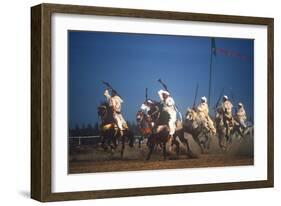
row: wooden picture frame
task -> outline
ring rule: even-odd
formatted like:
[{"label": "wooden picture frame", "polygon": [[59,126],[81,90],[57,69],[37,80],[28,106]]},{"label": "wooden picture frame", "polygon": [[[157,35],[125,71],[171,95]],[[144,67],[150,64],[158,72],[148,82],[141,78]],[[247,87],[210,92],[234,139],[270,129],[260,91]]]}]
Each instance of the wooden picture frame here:
[{"label": "wooden picture frame", "polygon": [[[274,181],[274,144],[273,140],[274,132],[274,79],[273,64],[274,20],[271,18],[249,17],[221,15],[192,13],[127,9],[69,5],[45,4],[41,4],[31,8],[31,197],[42,202],[86,199],[148,195],[197,192],[242,189],[273,187]],[[223,183],[187,185],[176,186],[174,185],[158,187],[139,188],[129,189],[118,189],[87,191],[54,193],[51,189],[52,180],[51,159],[51,128],[52,114],[51,101],[52,97],[51,90],[51,24],[51,16],[55,13],[61,13],[85,15],[111,16],[156,19],[177,20],[199,22],[213,22],[256,25],[263,25],[267,27],[267,69],[268,91],[267,101],[268,105],[267,140],[268,144],[267,149],[267,180]]]}]

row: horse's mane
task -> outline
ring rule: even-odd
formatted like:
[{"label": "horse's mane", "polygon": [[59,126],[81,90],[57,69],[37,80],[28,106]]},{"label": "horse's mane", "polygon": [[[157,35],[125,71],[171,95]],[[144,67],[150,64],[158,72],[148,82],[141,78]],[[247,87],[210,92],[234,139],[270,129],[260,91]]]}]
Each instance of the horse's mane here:
[{"label": "horse's mane", "polygon": [[153,102],[159,109],[161,113],[163,110],[163,104],[161,102],[157,101],[153,101]]},{"label": "horse's mane", "polygon": [[100,106],[99,104],[100,107],[104,106],[109,107],[109,105],[107,101],[104,101],[100,102]]},{"label": "horse's mane", "polygon": [[163,110],[161,111],[160,109],[161,113],[160,111],[160,116],[158,122],[159,125],[167,125],[170,119],[170,117],[169,113]]},{"label": "horse's mane", "polygon": [[109,105],[108,102],[104,101],[103,102],[102,101],[98,107],[98,115],[101,116],[102,116],[102,115],[101,111],[106,110],[106,113],[107,115],[103,117],[102,118],[103,123],[109,123],[114,122],[113,114],[112,110]]}]

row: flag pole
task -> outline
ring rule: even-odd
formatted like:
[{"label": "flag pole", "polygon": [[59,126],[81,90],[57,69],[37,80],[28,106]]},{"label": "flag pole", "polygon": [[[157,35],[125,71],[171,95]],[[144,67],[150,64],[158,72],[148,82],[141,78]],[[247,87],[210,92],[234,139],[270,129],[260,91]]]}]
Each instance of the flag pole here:
[{"label": "flag pole", "polygon": [[211,94],[212,78],[212,58],[213,54],[214,40],[215,39],[211,38],[211,51],[210,60],[210,64],[209,79],[209,84],[208,99],[209,105],[211,105]]}]

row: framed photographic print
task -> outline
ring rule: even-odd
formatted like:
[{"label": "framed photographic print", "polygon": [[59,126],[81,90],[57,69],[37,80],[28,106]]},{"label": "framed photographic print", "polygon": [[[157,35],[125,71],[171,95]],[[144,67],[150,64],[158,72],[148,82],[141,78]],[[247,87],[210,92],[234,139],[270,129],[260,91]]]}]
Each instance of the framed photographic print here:
[{"label": "framed photographic print", "polygon": [[273,187],[274,178],[273,159],[274,150],[273,135],[273,101],[273,18],[267,18],[174,12],[50,4],[41,4],[31,8],[31,118],[31,197],[42,202],[52,201],[162,194]]}]

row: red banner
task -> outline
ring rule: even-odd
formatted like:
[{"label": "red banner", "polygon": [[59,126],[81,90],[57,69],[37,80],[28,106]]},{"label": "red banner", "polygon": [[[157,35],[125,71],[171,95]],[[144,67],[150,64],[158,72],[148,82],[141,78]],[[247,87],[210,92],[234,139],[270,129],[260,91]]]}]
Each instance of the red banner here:
[{"label": "red banner", "polygon": [[222,48],[213,48],[213,51],[214,49],[216,53],[219,53],[230,57],[234,57],[242,59],[244,61],[250,60],[250,57],[246,55],[242,54],[239,52],[235,51]]}]

